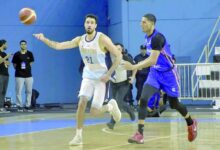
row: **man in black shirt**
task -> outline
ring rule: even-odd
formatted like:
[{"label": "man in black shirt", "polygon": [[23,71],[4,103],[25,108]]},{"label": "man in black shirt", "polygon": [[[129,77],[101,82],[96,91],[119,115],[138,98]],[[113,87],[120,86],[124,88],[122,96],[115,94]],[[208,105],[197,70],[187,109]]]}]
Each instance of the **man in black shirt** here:
[{"label": "man in black shirt", "polygon": [[9,78],[8,68],[10,63],[9,63],[8,59],[11,55],[12,54],[7,54],[4,52],[7,48],[7,41],[3,39],[4,40],[0,40],[0,113],[7,113],[11,111],[7,111],[4,107],[5,96],[7,91],[8,84]]},{"label": "man in black shirt", "polygon": [[[144,83],[145,82],[149,72],[149,67],[145,67],[147,68],[143,68],[142,70],[138,70],[136,74],[136,83],[135,85],[137,89],[137,93],[136,98],[137,102],[139,101]],[[135,56],[134,60],[136,64],[137,64],[142,61],[149,57],[149,55],[147,55],[146,51],[146,47],[145,45],[141,45],[140,48],[140,54],[139,54],[136,56]]]},{"label": "man in black shirt", "polygon": [[13,58],[12,61],[13,65],[15,69],[16,88],[16,98],[17,102],[16,102],[18,109],[18,111],[22,112],[23,111],[23,107],[22,98],[21,94],[24,83],[25,84],[26,92],[26,97],[25,110],[29,111],[33,111],[30,109],[31,105],[31,99],[32,93],[33,79],[31,71],[32,64],[34,61],[34,57],[32,53],[33,52],[28,51],[27,48],[27,43],[25,40],[21,40],[20,42],[20,46],[21,50],[15,53]]}]

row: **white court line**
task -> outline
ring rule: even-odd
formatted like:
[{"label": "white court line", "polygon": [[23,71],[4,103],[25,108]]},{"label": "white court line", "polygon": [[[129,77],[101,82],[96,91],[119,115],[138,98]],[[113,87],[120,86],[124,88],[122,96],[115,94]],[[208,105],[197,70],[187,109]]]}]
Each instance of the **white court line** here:
[{"label": "white court line", "polygon": [[[156,137],[158,138],[147,139],[147,141],[145,138],[145,143],[152,141],[156,141],[156,140],[169,138],[174,137],[182,136],[188,134],[185,132],[180,134],[167,136]],[[97,148],[93,150],[101,150],[110,149],[114,149],[118,147],[124,146],[132,144],[133,143],[126,143],[122,144],[113,146],[109,146],[100,148],[97,149]]]},{"label": "white court line", "polygon": [[[120,133],[118,132],[114,132],[113,130],[109,129],[107,128],[109,127],[104,127],[106,128],[102,128],[102,131],[108,134],[119,135],[129,135],[127,134]],[[117,128],[119,128],[127,126],[131,126],[133,124],[125,124],[127,125],[122,125]]]},{"label": "white court line", "polygon": [[[129,134],[120,133],[118,132],[114,132],[113,130],[109,129],[106,127],[101,129],[103,130],[102,131],[108,134],[117,135],[121,135],[122,136],[126,135],[129,136]],[[125,124],[127,125],[122,125],[116,128],[119,128],[129,126],[135,126],[136,128],[136,124]],[[157,137],[155,136],[147,136],[150,137]]]},{"label": "white court line", "polygon": [[118,135],[128,135],[126,134],[120,133],[111,131],[110,130],[109,132],[107,127],[105,128],[103,128],[102,131],[109,134]]}]

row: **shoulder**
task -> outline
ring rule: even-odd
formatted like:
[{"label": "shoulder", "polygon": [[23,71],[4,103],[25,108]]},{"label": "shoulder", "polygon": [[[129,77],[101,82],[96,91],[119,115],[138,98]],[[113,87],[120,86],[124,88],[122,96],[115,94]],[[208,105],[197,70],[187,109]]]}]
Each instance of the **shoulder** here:
[{"label": "shoulder", "polygon": [[20,52],[18,51],[14,53],[14,56],[16,56],[20,54]]},{"label": "shoulder", "polygon": [[165,37],[162,33],[158,32],[152,37],[152,40],[165,40]]},{"label": "shoulder", "polygon": [[101,32],[96,33],[99,35],[99,40],[103,41],[110,40],[111,40],[107,35]]},{"label": "shoulder", "polygon": [[85,36],[85,34],[80,36],[78,36],[72,39],[73,42],[73,40],[80,41],[81,40],[83,36]]},{"label": "shoulder", "polygon": [[33,54],[31,50],[30,52],[28,49],[27,53],[29,54]]},{"label": "shoulder", "polygon": [[156,33],[152,38],[151,43],[153,50],[156,46],[157,48],[159,44],[161,48],[161,45],[163,47],[165,45],[166,41],[165,36],[161,33],[160,32]]}]

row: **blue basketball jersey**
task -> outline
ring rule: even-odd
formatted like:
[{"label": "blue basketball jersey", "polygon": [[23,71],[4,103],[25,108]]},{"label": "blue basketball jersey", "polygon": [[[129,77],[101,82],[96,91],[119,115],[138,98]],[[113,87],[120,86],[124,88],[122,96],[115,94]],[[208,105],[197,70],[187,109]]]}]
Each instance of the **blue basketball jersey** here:
[{"label": "blue basketball jersey", "polygon": [[[154,66],[151,67],[151,69],[154,69],[160,71],[166,71],[172,69],[174,65],[173,62],[172,58],[172,54],[170,50],[170,46],[166,40],[165,38],[165,44],[163,48],[162,49],[157,62]],[[153,34],[149,36],[146,35],[145,38],[145,43],[147,50],[147,54],[150,55],[152,48],[151,42],[152,38],[154,38],[159,32],[156,30],[154,30]]]}]

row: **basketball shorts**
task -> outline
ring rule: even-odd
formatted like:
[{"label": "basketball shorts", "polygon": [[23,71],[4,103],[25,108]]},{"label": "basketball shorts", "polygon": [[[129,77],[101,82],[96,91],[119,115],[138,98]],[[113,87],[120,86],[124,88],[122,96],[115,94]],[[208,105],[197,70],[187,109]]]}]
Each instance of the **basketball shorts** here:
[{"label": "basketball shorts", "polygon": [[179,97],[179,77],[175,69],[169,70],[171,71],[162,72],[152,69],[150,71],[147,79],[144,84],[148,84],[160,90],[162,89],[168,96],[175,97]]},{"label": "basketball shorts", "polygon": [[92,98],[92,102],[91,107],[99,109],[102,107],[104,101],[106,89],[106,83],[102,82],[98,80],[95,80],[84,78],[82,81],[80,89],[79,96],[78,94],[79,97],[84,96],[88,98],[88,100],[91,100]]}]

